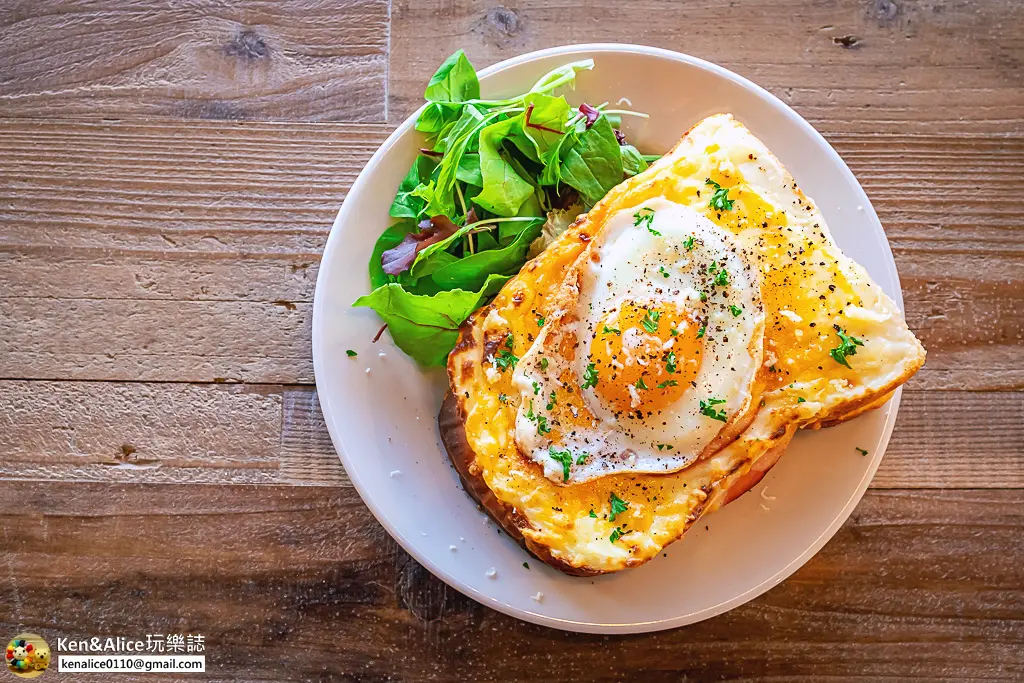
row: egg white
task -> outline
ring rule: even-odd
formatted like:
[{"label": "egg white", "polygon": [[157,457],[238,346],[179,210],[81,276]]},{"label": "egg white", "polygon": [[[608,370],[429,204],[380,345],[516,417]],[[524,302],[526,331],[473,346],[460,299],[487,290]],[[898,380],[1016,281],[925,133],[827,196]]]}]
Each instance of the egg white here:
[{"label": "egg white", "polygon": [[[687,206],[657,198],[611,216],[607,224],[566,278],[566,307],[545,326],[517,366],[513,382],[522,395],[514,435],[521,451],[544,467],[545,476],[558,483],[576,483],[620,472],[674,473],[692,463],[717,436],[726,423],[702,414],[700,400],[717,399],[715,407],[731,418],[750,408],[753,380],[762,360],[764,321],[757,269],[732,235]],[[591,347],[600,329],[628,302],[656,309],[667,306],[694,312],[693,319],[706,324],[699,369],[695,380],[673,404],[647,413],[623,415],[605,402],[592,386],[585,388]],[[561,426],[544,399],[556,390],[579,391],[592,417]],[[644,333],[640,328],[622,329],[623,364],[649,362],[628,353]],[[728,273],[728,286],[710,287],[709,264]],[[561,352],[567,334],[576,350],[572,361]],[[551,454],[572,454],[567,478],[565,464]],[[653,218],[638,223],[637,216],[653,210]],[[571,370],[572,381],[563,383],[566,368]],[[628,386],[631,396],[638,400],[636,387]],[[668,352],[674,340],[668,339],[663,347]],[[553,441],[549,429],[558,434]]]}]

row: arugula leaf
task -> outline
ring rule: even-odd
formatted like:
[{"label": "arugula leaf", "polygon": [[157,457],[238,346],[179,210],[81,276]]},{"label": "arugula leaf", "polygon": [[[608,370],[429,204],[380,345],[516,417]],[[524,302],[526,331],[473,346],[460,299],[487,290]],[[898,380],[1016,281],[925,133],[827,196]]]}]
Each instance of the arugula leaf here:
[{"label": "arugula leaf", "polygon": [[612,128],[606,117],[602,116],[591,127],[580,134],[578,142],[569,149],[561,165],[561,180],[578,191],[587,206],[593,206],[611,189],[623,180],[623,169],[621,153]]},{"label": "arugula leaf", "polygon": [[437,165],[437,160],[425,155],[419,155],[400,185],[398,191],[389,211],[392,217],[401,218],[405,217],[414,218],[420,216],[427,202],[422,197],[422,191],[417,192],[418,187],[428,185],[432,171]]},{"label": "arugula leaf", "polygon": [[385,322],[396,345],[420,364],[426,366],[438,366],[444,364],[457,339],[459,325],[478,307],[497,292],[509,276],[491,275],[479,291],[454,290],[439,292],[431,296],[416,295],[406,292],[399,283],[388,283],[357,299],[352,306],[372,308]]},{"label": "arugula leaf", "polygon": [[549,72],[543,76],[534,84],[528,93],[548,93],[559,87],[575,85],[576,75],[581,71],[594,69],[594,61],[591,59],[586,59],[561,66]]},{"label": "arugula leaf", "polygon": [[424,99],[430,102],[460,102],[480,98],[480,87],[478,78],[474,68],[465,55],[464,51],[460,49],[446,59],[431,78],[424,92]]},{"label": "arugula leaf", "polygon": [[447,137],[445,145],[445,155],[438,168],[434,191],[427,208],[428,215],[454,215],[455,209],[454,188],[460,160],[465,153],[477,139],[478,134],[488,121],[500,115],[500,111],[483,114],[474,107],[467,105],[462,115]]},{"label": "arugula leaf", "polygon": [[479,160],[483,186],[482,191],[473,198],[474,202],[483,208],[500,216],[515,216],[524,202],[534,193],[533,185],[521,177],[507,160],[501,155],[501,141],[522,128],[522,118],[518,116],[487,125],[480,133],[480,153]]}]

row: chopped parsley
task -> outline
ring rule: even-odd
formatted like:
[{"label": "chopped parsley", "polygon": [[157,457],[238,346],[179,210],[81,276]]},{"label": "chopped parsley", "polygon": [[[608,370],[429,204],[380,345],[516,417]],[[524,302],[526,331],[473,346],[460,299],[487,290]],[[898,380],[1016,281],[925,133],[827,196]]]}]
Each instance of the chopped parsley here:
[{"label": "chopped parsley", "polygon": [[542,371],[547,369],[549,363],[547,358],[543,356],[540,360],[540,368]]},{"label": "chopped parsley", "polygon": [[549,398],[549,402],[547,403],[546,408],[550,412],[556,404],[556,393],[553,389],[550,394]]},{"label": "chopped parsley", "polygon": [[526,417],[530,420],[535,422],[537,426],[537,431],[539,435],[544,435],[550,433],[551,429],[548,426],[546,416],[535,414],[533,408],[533,402],[531,399]]},{"label": "chopped parsley", "polygon": [[620,527],[616,527],[611,533],[610,538],[610,542],[615,543],[622,535]]},{"label": "chopped parsley", "polygon": [[706,332],[706,326],[702,325],[698,329],[696,337],[699,339],[704,337],[704,336]]},{"label": "chopped parsley", "polygon": [[856,355],[857,351],[856,347],[865,345],[863,341],[852,336],[847,335],[843,330],[836,325],[835,330],[841,341],[839,346],[829,351],[829,355],[838,363],[850,369],[851,367],[845,357]]},{"label": "chopped parsley", "polygon": [[541,414],[536,416],[537,429],[538,435],[542,436],[550,432],[552,430],[548,427],[547,418]]},{"label": "chopped parsley", "polygon": [[589,453],[585,452],[581,452],[579,456],[577,457],[576,462],[577,465],[583,465],[588,457],[589,457]]},{"label": "chopped parsley", "polygon": [[699,405],[701,414],[719,421],[726,422],[727,420],[724,410],[716,410],[713,406],[724,404],[726,401],[722,399],[710,398],[706,401],[704,400],[700,400]]},{"label": "chopped parsley", "polygon": [[658,383],[657,388],[664,388],[678,386],[678,382],[675,380],[668,380]]},{"label": "chopped parsley", "polygon": [[617,516],[626,512],[628,508],[628,504],[617,496],[613,491],[610,498],[610,503],[611,511],[608,520],[614,522]]},{"label": "chopped parsley", "polygon": [[634,386],[638,389],[643,389],[645,390],[650,389],[649,388],[644,381],[643,376],[636,381],[636,382]]},{"label": "chopped parsley", "polygon": [[535,381],[531,383],[534,391],[534,395],[539,395],[540,387],[539,383]]},{"label": "chopped parsley", "polygon": [[525,569],[529,570],[530,568],[528,563],[524,561],[522,564],[522,565]]},{"label": "chopped parsley", "polygon": [[500,393],[498,397],[499,402],[507,406],[509,398],[508,395],[504,393]]},{"label": "chopped parsley", "polygon": [[663,275],[664,278],[669,278],[670,276],[669,272],[667,271],[663,265],[659,265],[659,273]]},{"label": "chopped parsley", "polygon": [[729,282],[728,274],[726,270],[722,269],[715,276],[714,280],[714,284],[718,286],[727,286]]},{"label": "chopped parsley", "polygon": [[596,386],[598,382],[598,375],[594,363],[589,363],[586,368],[583,379],[584,381],[581,388],[584,389],[590,388]]},{"label": "chopped parsley", "polygon": [[658,330],[658,322],[661,315],[660,311],[652,310],[647,310],[644,318],[641,323],[646,331],[653,334]]},{"label": "chopped parsley", "polygon": [[716,262],[712,261],[709,265],[707,270],[709,274],[714,274],[718,271],[718,266]]},{"label": "chopped parsley", "polygon": [[569,450],[560,451],[553,448],[549,448],[549,456],[554,460],[562,465],[563,471],[563,482],[568,481],[570,473],[570,468],[572,464],[572,456]]},{"label": "chopped parsley", "polygon": [[514,348],[513,347],[513,336],[510,332],[506,337],[505,342],[505,346],[510,349]]},{"label": "chopped parsley", "polygon": [[621,331],[617,328],[612,328],[604,325],[602,332],[604,334],[612,334],[621,335]]},{"label": "chopped parsley", "polygon": [[595,513],[593,509],[592,508],[589,512],[589,517],[593,518],[597,518],[598,517],[596,513]]},{"label": "chopped parsley", "polygon": [[666,450],[666,449],[670,451],[674,449],[673,445],[661,443],[656,445],[659,451]]},{"label": "chopped parsley", "polygon": [[347,357],[355,357],[357,356],[357,352],[351,349],[346,350]]},{"label": "chopped parsley", "polygon": [[537,318],[537,323],[538,327],[543,327],[545,323],[545,318],[542,316]]},{"label": "chopped parsley", "polygon": [[692,251],[694,247],[695,243],[695,238],[691,235],[684,241],[683,245],[688,251]]},{"label": "chopped parsley", "polygon": [[707,300],[707,295],[702,290],[699,294],[699,298],[701,302],[706,302]]},{"label": "chopped parsley", "polygon": [[854,448],[863,456],[866,456],[868,453],[868,451],[859,447]]},{"label": "chopped parsley", "polygon": [[679,336],[679,330],[675,328],[671,328],[670,331],[670,335],[674,337]]},{"label": "chopped parsley", "polygon": [[494,364],[502,371],[515,366],[520,359],[508,350],[501,350],[494,359]]},{"label": "chopped parsley", "polygon": [[655,235],[661,236],[661,233],[653,229],[652,225],[655,211],[648,207],[644,207],[634,214],[634,227],[645,225],[650,232]]},{"label": "chopped parsley", "polygon": [[743,311],[743,309],[735,305],[730,305],[729,308],[730,311],[735,318],[741,315]]},{"label": "chopped parsley", "polygon": [[675,374],[677,370],[677,357],[674,351],[670,351],[665,354],[664,359],[666,363],[666,371],[670,374]]},{"label": "chopped parsley", "polygon": [[802,403],[806,402],[806,399],[802,397],[798,397],[797,399],[797,403]]},{"label": "chopped parsley", "polygon": [[716,182],[708,178],[706,184],[713,187],[715,191],[710,200],[710,207],[718,211],[728,211],[732,209],[734,201],[728,198],[728,188],[723,188]]},{"label": "chopped parsley", "polygon": [[514,352],[503,349],[495,357],[495,365],[498,366],[498,369],[504,372],[510,368],[515,368],[515,364],[519,361],[519,357]]}]

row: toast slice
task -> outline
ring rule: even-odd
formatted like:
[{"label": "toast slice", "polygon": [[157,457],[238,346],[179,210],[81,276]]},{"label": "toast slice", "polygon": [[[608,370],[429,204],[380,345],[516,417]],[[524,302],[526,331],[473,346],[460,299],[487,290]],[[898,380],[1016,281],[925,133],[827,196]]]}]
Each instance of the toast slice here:
[{"label": "toast slice", "polygon": [[[832,240],[821,213],[764,144],[728,114],[706,118],[685,134],[673,150],[646,171],[621,183],[508,282],[494,300],[465,321],[448,363],[451,392],[440,409],[439,426],[443,441],[468,493],[514,538],[539,559],[569,574],[585,576],[615,571],[645,563],[688,530],[698,519],[748,490],[778,461],[797,429],[830,426],[881,405],[924,364],[925,352],[892,302],[860,265],[847,258]],[[764,258],[765,362],[755,381],[762,401],[751,422],[734,440],[682,470],[669,474],[617,474],[570,486],[559,486],[544,477],[539,465],[520,453],[513,434],[519,395],[494,359],[510,335],[516,341],[511,353],[522,357],[538,334],[538,318],[556,315],[554,291],[578,258],[589,258],[588,246],[610,216],[657,196],[692,206]],[[695,190],[709,177],[726,178],[737,210],[717,213]],[[608,505],[614,494],[628,503],[624,513]]]}]

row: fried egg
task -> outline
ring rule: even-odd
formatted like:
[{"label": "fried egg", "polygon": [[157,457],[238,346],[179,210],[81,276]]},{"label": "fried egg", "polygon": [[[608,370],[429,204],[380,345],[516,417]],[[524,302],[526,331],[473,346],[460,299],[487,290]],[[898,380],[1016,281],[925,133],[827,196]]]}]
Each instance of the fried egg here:
[{"label": "fried egg", "polygon": [[[466,486],[492,516],[539,557],[566,572],[588,575],[633,567],[651,560],[704,516],[751,486],[777,460],[798,429],[832,425],[879,405],[924,364],[925,353],[896,306],[859,264],[843,254],[832,238],[821,212],[764,144],[729,114],[706,118],[685,134],[676,147],[644,172],[623,182],[506,284],[493,301],[464,324],[448,365],[455,419],[441,429]],[[727,289],[708,288],[709,262],[730,281]],[[676,351],[675,372],[668,372],[665,344]],[[633,225],[644,207],[654,212],[648,229],[646,221]],[[725,423],[705,413],[724,411]],[[693,253],[685,247],[689,236],[695,237]],[[729,305],[743,310],[733,318]]]},{"label": "fried egg", "polygon": [[571,484],[619,472],[673,472],[687,466],[709,448],[720,433],[746,416],[753,402],[755,373],[762,361],[764,319],[757,272],[751,253],[739,245],[731,235],[691,208],[659,197],[612,215],[566,277],[555,296],[560,302],[560,310],[549,316],[533,344],[517,365],[514,382],[521,396],[514,435],[521,451],[538,463],[551,481]]}]

